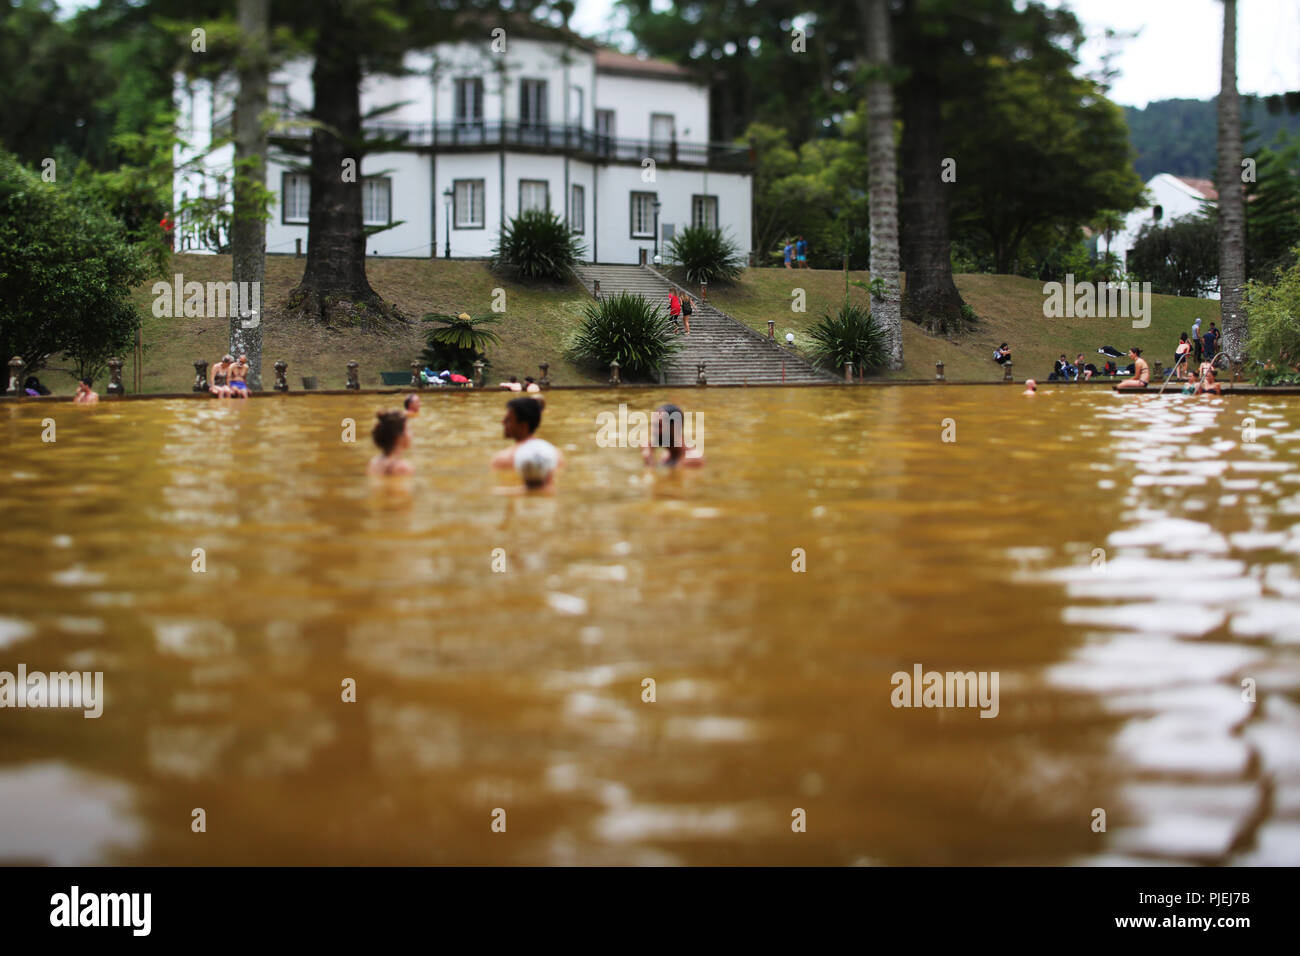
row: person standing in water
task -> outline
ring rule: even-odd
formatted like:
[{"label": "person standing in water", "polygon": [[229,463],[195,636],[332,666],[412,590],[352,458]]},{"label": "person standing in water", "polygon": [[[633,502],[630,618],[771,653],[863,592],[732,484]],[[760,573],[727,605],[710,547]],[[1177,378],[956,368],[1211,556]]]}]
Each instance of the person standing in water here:
[{"label": "person standing in water", "polygon": [[93,391],[93,381],[89,378],[85,378],[78,382],[75,396],[73,400],[75,404],[94,404],[99,402],[99,395]]},{"label": "person standing in water", "polygon": [[1141,348],[1134,347],[1129,350],[1129,355],[1133,362],[1133,377],[1119,383],[1115,388],[1126,390],[1144,389],[1149,385],[1150,372],[1148,364],[1141,356]]},{"label": "person standing in water", "polygon": [[1031,396],[1036,394],[1037,385],[1035,379],[1028,379],[1025,383],[1025,390],[1022,394],[1027,396]]},{"label": "person standing in water", "polygon": [[419,414],[421,406],[419,395],[416,393],[410,393],[404,400],[403,405],[403,409],[407,417],[414,417]]},{"label": "person standing in water", "polygon": [[[665,404],[652,411],[650,425],[650,441],[641,448],[644,463],[649,466],[680,467],[701,467],[704,463],[703,453],[697,448],[689,449],[685,446],[684,413],[677,405]],[[666,456],[656,462],[654,458],[654,448],[666,448]]]},{"label": "person standing in water", "polygon": [[541,423],[543,405],[532,397],[520,397],[508,401],[502,423],[504,437],[516,443],[492,456],[491,465],[495,470],[514,469],[521,474],[527,487],[534,490],[553,487],[556,474],[563,463],[563,456],[554,445],[534,436]]},{"label": "person standing in water", "polygon": [[404,410],[378,411],[376,416],[377,420],[372,432],[372,438],[381,453],[371,460],[368,470],[370,474],[384,476],[413,474],[413,465],[402,457],[403,453],[410,445],[410,436],[406,429],[407,415]]}]

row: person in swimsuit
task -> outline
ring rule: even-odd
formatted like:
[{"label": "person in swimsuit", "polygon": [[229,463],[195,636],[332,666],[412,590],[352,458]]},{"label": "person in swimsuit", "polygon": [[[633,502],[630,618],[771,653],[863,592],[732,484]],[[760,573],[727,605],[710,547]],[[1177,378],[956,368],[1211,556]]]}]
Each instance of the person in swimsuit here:
[{"label": "person in swimsuit", "polygon": [[231,365],[228,381],[231,397],[248,398],[248,386],[246,380],[249,368],[246,355],[240,354],[238,361]]},{"label": "person in swimsuit", "polygon": [[525,378],[525,386],[524,391],[528,393],[541,393],[541,388],[531,376]]},{"label": "person in swimsuit", "polygon": [[86,378],[78,382],[76,393],[74,399],[74,404],[94,404],[98,402],[99,398],[98,394],[93,391],[93,383],[91,379]]},{"label": "person in swimsuit", "polygon": [[1022,394],[1029,396],[1035,395],[1037,386],[1035,379],[1028,379],[1025,383],[1026,388]]},{"label": "person in swimsuit", "polygon": [[1199,382],[1196,387],[1195,394],[1206,394],[1213,393],[1217,395],[1222,395],[1222,386],[1217,382],[1212,362],[1204,362],[1201,366],[1201,377]]},{"label": "person in swimsuit", "polygon": [[411,474],[414,470],[412,464],[403,458],[402,454],[410,445],[410,436],[406,429],[407,417],[405,410],[379,411],[376,416],[377,421],[372,431],[372,438],[381,453],[371,460],[368,470],[370,474],[386,476]]},{"label": "person in swimsuit", "polygon": [[403,410],[407,417],[414,417],[419,414],[421,406],[419,395],[415,393],[411,393],[404,399]]},{"label": "person in swimsuit", "polygon": [[1192,347],[1187,333],[1181,333],[1179,345],[1176,347],[1174,367],[1176,371],[1180,370],[1185,371],[1188,367],[1189,358]]},{"label": "person in swimsuit", "polygon": [[1150,370],[1146,361],[1141,358],[1141,349],[1134,347],[1129,350],[1129,355],[1133,362],[1134,373],[1133,377],[1119,383],[1116,388],[1125,390],[1144,389],[1149,385]]},{"label": "person in swimsuit", "polygon": [[[685,444],[684,425],[684,414],[680,408],[672,404],[664,404],[652,412],[650,424],[650,441],[641,448],[644,463],[649,466],[682,467],[701,467],[704,463],[703,453],[697,448],[687,448]],[[658,461],[654,460],[654,448],[666,448],[666,455]]]},{"label": "person in swimsuit", "polygon": [[225,354],[221,360],[213,365],[211,369],[211,380],[209,389],[210,393],[219,398],[229,398],[232,390],[227,383],[234,361],[233,355]]}]

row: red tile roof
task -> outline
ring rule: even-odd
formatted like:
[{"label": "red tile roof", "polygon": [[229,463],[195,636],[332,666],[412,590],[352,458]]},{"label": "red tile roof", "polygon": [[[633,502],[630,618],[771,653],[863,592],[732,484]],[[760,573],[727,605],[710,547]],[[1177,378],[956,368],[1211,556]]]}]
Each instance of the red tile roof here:
[{"label": "red tile roof", "polygon": [[1211,180],[1205,179],[1182,177],[1176,177],[1183,183],[1199,193],[1208,200],[1217,201],[1219,197],[1218,193]]},{"label": "red tile roof", "polygon": [[597,70],[602,72],[617,73],[672,79],[695,80],[697,76],[685,67],[667,60],[661,59],[642,58],[607,48],[599,48],[595,54],[595,65]]}]

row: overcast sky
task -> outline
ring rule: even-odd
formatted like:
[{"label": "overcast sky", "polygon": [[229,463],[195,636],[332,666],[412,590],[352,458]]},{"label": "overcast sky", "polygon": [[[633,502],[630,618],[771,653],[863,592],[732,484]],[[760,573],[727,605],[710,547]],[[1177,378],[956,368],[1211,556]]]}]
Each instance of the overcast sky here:
[{"label": "overcast sky", "polygon": [[[1047,0],[1048,4],[1070,6],[1080,18],[1091,38],[1083,53],[1085,71],[1096,70],[1106,47],[1102,39],[1106,26],[1123,31],[1141,30],[1140,36],[1122,44],[1113,63],[1121,72],[1110,94],[1121,105],[1144,106],[1151,100],[1174,98],[1208,99],[1218,93],[1219,83],[1222,6],[1219,0]],[[1300,89],[1300,0],[1238,0],[1238,85],[1241,92],[1266,94]],[[621,18],[615,14],[614,0],[578,0],[572,25],[578,32],[595,37],[614,31],[614,39],[625,43],[630,38],[621,31]],[[93,5],[92,0],[58,0],[65,11]],[[656,0],[657,5],[667,8],[671,0]]]},{"label": "overcast sky", "polygon": [[[1112,65],[1122,71],[1111,91],[1111,98],[1123,105],[1144,106],[1151,100],[1178,98],[1208,99],[1218,94],[1223,5],[1217,0],[1046,0],[1050,6],[1069,6],[1077,14],[1091,39],[1083,51],[1084,69],[1096,70],[1105,51],[1104,30],[1108,26],[1121,31],[1141,30],[1140,36],[1121,45]],[[1300,89],[1300,0],[1238,0],[1238,88],[1243,92],[1268,94]],[[572,26],[581,33],[596,36],[620,24],[612,15],[614,0],[579,0]],[[667,7],[667,0],[657,0],[657,5]]]}]

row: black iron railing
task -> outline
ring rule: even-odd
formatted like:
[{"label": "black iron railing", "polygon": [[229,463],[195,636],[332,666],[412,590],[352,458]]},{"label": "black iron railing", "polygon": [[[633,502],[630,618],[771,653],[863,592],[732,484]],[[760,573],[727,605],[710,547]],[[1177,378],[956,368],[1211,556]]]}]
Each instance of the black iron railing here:
[{"label": "black iron railing", "polygon": [[[596,161],[641,163],[646,158],[654,159],[656,163],[704,166],[718,170],[748,171],[753,168],[752,150],[742,145],[627,139],[607,136],[573,125],[491,121],[426,124],[375,121],[363,124],[367,134],[394,140],[397,147],[453,151],[506,148],[527,150],[568,152],[580,158]],[[305,138],[311,132],[305,127],[287,127],[275,134],[287,138]]]}]

